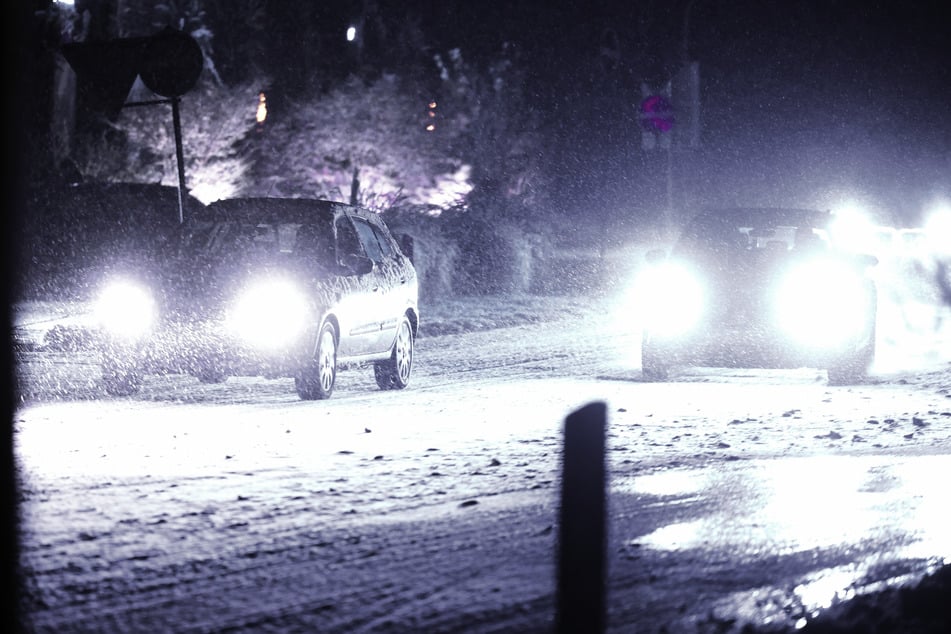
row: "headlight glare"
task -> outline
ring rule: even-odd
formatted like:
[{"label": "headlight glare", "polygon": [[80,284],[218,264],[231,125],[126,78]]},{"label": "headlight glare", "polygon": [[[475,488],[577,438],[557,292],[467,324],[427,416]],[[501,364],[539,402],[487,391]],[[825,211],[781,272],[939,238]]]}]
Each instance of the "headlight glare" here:
[{"label": "headlight glare", "polygon": [[862,330],[867,318],[869,308],[864,289],[866,284],[858,271],[844,263],[825,260],[817,260],[803,263],[792,270],[785,276],[779,286],[775,305],[778,325],[787,335],[799,344],[824,347],[839,344]]},{"label": "headlight glare", "polygon": [[635,293],[643,313],[644,325],[654,333],[662,335],[675,335],[691,329],[699,322],[705,303],[704,289],[698,277],[685,265],[675,262],[665,262],[656,266],[652,266],[645,270],[637,281]]},{"label": "headlight glare", "polygon": [[146,334],[152,327],[156,318],[157,311],[154,299],[149,291],[137,283],[125,280],[118,280],[106,285],[99,296],[95,306],[96,321],[105,331],[114,336],[126,339],[136,339]]},{"label": "headlight glare", "polygon": [[275,348],[287,344],[299,336],[305,327],[308,313],[308,304],[305,297],[292,282],[285,280],[259,280],[245,289],[234,304],[228,316],[228,324],[231,331],[250,344],[262,348]]}]

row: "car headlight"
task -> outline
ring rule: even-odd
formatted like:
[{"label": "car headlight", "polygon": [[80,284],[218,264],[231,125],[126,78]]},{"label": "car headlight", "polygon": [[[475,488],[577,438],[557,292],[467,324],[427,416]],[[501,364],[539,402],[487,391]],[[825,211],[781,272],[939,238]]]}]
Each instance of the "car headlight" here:
[{"label": "car headlight", "polygon": [[152,295],[148,289],[134,282],[126,280],[116,280],[104,287],[98,298],[94,308],[97,323],[108,333],[116,337],[133,340],[144,336],[153,327],[157,313],[156,305]]},{"label": "car headlight", "polygon": [[705,290],[698,276],[684,264],[676,262],[665,262],[658,265],[649,267],[640,275],[635,287],[635,293],[644,321],[644,325],[653,333],[667,336],[680,334],[693,328],[700,320],[705,304]]},{"label": "car headlight", "polygon": [[777,321],[781,329],[797,343],[818,346],[828,346],[838,344],[863,331],[868,319],[870,307],[865,289],[866,281],[856,268],[846,263],[827,259],[818,259],[800,264],[787,273],[778,287],[775,305]]},{"label": "car headlight", "polygon": [[301,334],[306,326],[308,313],[308,303],[306,298],[292,281],[280,280],[259,280],[251,284],[240,294],[228,315],[228,325],[231,331],[251,345],[263,348],[276,348],[291,342]]}]

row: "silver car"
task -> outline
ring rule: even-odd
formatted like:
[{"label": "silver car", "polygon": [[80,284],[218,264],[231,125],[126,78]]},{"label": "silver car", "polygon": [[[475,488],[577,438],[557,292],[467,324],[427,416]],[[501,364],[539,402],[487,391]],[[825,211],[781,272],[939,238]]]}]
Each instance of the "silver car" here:
[{"label": "silver car", "polygon": [[415,338],[419,327],[417,275],[406,246],[397,241],[378,214],[342,203],[303,199],[245,198],[218,201],[188,219],[155,266],[113,274],[100,291],[96,313],[100,326],[103,379],[107,393],[126,396],[138,390],[144,377],[151,374],[187,373],[212,384],[234,376],[292,377],[301,400],[330,398],[341,366],[371,364],[380,389],[402,389],[408,385],[413,366]]}]

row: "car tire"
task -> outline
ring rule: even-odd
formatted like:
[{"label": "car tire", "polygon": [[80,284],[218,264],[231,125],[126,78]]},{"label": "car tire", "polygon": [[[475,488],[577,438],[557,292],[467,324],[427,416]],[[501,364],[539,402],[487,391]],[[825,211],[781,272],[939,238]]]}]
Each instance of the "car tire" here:
[{"label": "car tire", "polygon": [[827,370],[829,385],[837,386],[854,385],[862,382],[866,375],[864,367],[857,364],[842,363],[829,367]]},{"label": "car tire", "polygon": [[869,327],[867,345],[859,351],[848,357],[835,362],[827,368],[828,379],[829,385],[851,385],[862,383],[867,376],[868,370],[873,363],[875,352],[875,344],[877,333],[876,323],[873,322]]},{"label": "car tire", "polygon": [[858,384],[863,382],[867,375],[868,368],[870,367],[873,357],[872,349],[869,349],[832,365],[827,368],[828,380],[828,384],[841,386]]},{"label": "car tire", "polygon": [[129,396],[138,392],[141,386],[141,378],[135,371],[124,371],[117,368],[103,368],[102,384],[106,393],[112,396]]},{"label": "car tire", "polygon": [[330,398],[334,389],[337,370],[337,345],[336,332],[333,324],[328,322],[324,324],[317,339],[314,358],[308,366],[300,370],[295,378],[295,385],[297,393],[302,400],[322,400]]},{"label": "car tire", "polygon": [[374,373],[377,384],[383,390],[389,390],[404,389],[408,384],[413,365],[415,348],[412,328],[408,319],[404,316],[399,325],[391,356],[388,360],[374,363]]},{"label": "car tire", "polygon": [[216,365],[210,365],[206,367],[202,367],[196,374],[196,378],[202,383],[209,384],[219,384],[225,382],[228,377],[224,370],[220,367]]},{"label": "car tire", "polygon": [[669,376],[669,366],[662,359],[650,342],[648,336],[643,336],[642,341],[641,355],[642,375],[644,380],[653,382],[666,381]]},{"label": "car tire", "polygon": [[656,362],[644,362],[642,359],[642,375],[645,380],[653,382],[657,382],[666,381],[669,377],[669,371],[668,367]]}]

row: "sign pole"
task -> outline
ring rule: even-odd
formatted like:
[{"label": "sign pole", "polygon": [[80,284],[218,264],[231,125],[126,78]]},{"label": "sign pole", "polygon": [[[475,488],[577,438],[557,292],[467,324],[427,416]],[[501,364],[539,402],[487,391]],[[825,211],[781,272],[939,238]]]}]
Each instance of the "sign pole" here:
[{"label": "sign pole", "polygon": [[179,221],[180,225],[184,220],[184,193],[186,189],[183,149],[183,145],[179,105],[180,101],[180,97],[173,97],[171,100],[173,119],[173,126],[176,149],[177,166],[178,174],[178,201]]}]

